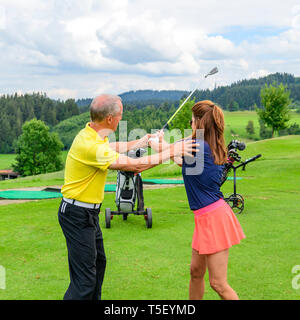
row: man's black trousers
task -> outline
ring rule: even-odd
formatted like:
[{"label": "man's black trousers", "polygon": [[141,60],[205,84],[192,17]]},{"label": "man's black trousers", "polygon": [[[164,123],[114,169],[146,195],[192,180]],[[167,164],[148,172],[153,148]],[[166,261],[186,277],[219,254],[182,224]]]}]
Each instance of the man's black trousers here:
[{"label": "man's black trousers", "polygon": [[59,222],[65,236],[67,245],[70,279],[70,284],[64,296],[65,300],[101,300],[101,289],[105,271],[106,262],[106,258],[104,250],[102,234],[99,224],[99,216],[100,208],[96,209],[91,209],[77,206],[66,202],[63,199],[59,208],[58,216]]}]

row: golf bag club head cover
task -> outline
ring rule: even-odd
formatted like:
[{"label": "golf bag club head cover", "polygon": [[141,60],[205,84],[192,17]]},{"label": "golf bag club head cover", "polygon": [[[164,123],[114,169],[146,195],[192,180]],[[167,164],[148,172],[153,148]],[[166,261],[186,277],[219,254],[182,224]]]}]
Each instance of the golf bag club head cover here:
[{"label": "golf bag club head cover", "polygon": [[238,153],[237,150],[244,150],[246,147],[245,143],[237,140],[233,140],[228,144],[227,148],[227,152],[228,156],[227,155],[227,160],[224,166],[220,181],[220,186],[222,186],[227,179],[229,173],[231,169],[234,162],[236,161],[240,162],[241,158]]}]

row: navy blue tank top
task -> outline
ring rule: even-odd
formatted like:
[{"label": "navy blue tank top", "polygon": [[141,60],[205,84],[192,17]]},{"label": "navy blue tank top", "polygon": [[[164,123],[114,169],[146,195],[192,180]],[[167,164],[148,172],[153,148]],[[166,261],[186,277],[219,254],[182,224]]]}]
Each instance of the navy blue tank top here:
[{"label": "navy blue tank top", "polygon": [[199,151],[195,154],[195,158],[183,158],[182,173],[189,204],[191,210],[197,210],[211,204],[224,197],[220,189],[221,182],[221,177],[224,165],[218,165],[214,164],[214,160],[208,143],[204,141],[196,140],[200,144]]}]

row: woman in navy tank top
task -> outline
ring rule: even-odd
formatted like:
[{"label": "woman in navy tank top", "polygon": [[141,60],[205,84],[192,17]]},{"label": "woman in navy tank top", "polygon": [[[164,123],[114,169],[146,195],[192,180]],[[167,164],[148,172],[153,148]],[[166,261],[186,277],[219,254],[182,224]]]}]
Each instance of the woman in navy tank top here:
[{"label": "woman in navy tank top", "polygon": [[[200,145],[198,153],[193,154],[193,158],[173,159],[179,166],[182,166],[182,173],[190,209],[194,212],[195,226],[192,242],[192,254],[190,270],[190,278],[189,295],[190,299],[194,300],[203,298],[205,285],[204,278],[206,272],[208,269],[210,286],[215,290],[222,299],[227,300],[237,300],[239,295],[229,286],[227,279],[227,269],[229,252],[229,248],[234,245],[239,243],[245,236],[238,220],[228,204],[224,201],[222,192],[220,190],[222,169],[227,159],[227,153],[224,138],[224,116],[222,110],[212,102],[208,100],[204,100],[196,103],[192,108],[192,119],[191,124],[193,131],[192,137]],[[171,146],[162,140],[163,133],[160,133],[160,142],[151,142],[150,146],[157,151],[161,148],[165,149]]]},{"label": "woman in navy tank top", "polygon": [[[192,109],[192,119],[191,124],[193,131],[192,139],[196,139],[196,142],[200,144],[199,152],[195,153],[193,159],[184,158],[182,162],[182,172],[190,209],[194,212],[195,226],[192,243],[191,276],[190,280],[189,295],[190,299],[202,299],[205,285],[204,278],[207,269],[208,270],[210,286],[217,292],[222,299],[227,300],[237,300],[238,296],[234,290],[229,286],[227,279],[227,271],[229,248],[234,245],[240,243],[241,239],[245,238],[243,231],[235,215],[228,204],[224,201],[222,192],[220,190],[220,181],[223,168],[227,158],[227,153],[224,140],[224,116],[222,110],[211,101],[205,100],[196,103]],[[197,139],[199,131],[202,135],[202,139]]]}]

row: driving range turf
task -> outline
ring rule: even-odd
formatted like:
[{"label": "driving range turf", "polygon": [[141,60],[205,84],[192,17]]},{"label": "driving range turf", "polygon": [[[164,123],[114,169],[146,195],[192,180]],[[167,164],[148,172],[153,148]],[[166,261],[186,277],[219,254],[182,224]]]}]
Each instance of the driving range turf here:
[{"label": "driving range turf", "polygon": [[[237,192],[245,197],[245,208],[238,218],[247,237],[240,244],[231,248],[228,270],[228,280],[241,299],[258,300],[299,300],[300,290],[293,289],[292,282],[296,274],[292,274],[292,268],[300,263],[299,241],[300,213],[300,136],[289,136],[250,143],[241,154],[244,160],[261,152],[262,158],[248,165],[245,171],[239,170],[237,175],[244,179],[237,181]],[[123,221],[122,216],[115,216],[111,223],[111,229],[105,229],[104,209],[108,207],[115,210],[114,193],[106,193],[100,216],[100,225],[102,229],[107,259],[107,267],[103,287],[103,299],[153,300],[158,299],[188,299],[189,271],[191,252],[191,243],[194,225],[193,215],[188,206],[185,190],[182,185],[172,188],[144,190],[145,206],[152,208],[153,218],[153,228],[147,229],[143,216],[128,215],[128,221]],[[13,299],[62,299],[69,282],[66,244],[57,219],[57,213],[60,199],[38,201],[0,206],[0,263],[6,270],[6,290],[0,290],[0,300]],[[142,174],[143,177],[179,176],[180,170],[171,165],[162,165]],[[204,296],[206,300],[219,299],[218,295],[209,287],[208,274],[206,274],[206,292]],[[233,181],[227,181],[222,188],[224,195],[233,193]]]}]

